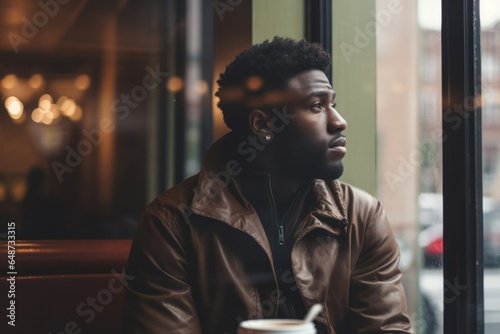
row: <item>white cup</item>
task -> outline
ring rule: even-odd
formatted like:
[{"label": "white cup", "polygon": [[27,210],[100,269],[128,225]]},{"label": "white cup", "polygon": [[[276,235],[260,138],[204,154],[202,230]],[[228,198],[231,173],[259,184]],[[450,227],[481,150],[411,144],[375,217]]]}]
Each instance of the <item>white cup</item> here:
[{"label": "white cup", "polygon": [[238,334],[316,334],[315,324],[311,322],[305,323],[301,320],[289,319],[257,319],[255,320],[249,320],[241,322],[238,328]]}]

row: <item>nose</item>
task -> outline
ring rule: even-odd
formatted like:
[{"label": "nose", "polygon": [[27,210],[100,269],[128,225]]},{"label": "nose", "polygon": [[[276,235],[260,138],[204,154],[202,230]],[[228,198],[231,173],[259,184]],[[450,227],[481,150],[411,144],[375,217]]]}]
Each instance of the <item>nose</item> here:
[{"label": "nose", "polygon": [[335,108],[331,107],[330,110],[328,122],[328,131],[332,133],[338,131],[336,132],[341,132],[347,129],[347,123],[343,117],[339,114]]}]

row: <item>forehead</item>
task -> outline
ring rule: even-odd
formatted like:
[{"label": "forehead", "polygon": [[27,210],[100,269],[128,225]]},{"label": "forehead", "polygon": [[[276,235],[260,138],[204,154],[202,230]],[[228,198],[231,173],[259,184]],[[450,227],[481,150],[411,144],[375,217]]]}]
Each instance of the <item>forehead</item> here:
[{"label": "forehead", "polygon": [[302,103],[312,97],[319,96],[329,97],[329,99],[335,99],[336,95],[326,75],[321,70],[311,70],[300,73],[289,79],[284,89],[277,91],[270,91],[261,99],[255,104],[260,106],[263,105],[271,106],[287,104]]},{"label": "forehead", "polygon": [[302,92],[306,94],[310,92],[310,91],[323,90],[333,91],[332,87],[326,75],[322,71],[318,70],[309,70],[301,73],[293,77],[288,81],[287,86],[287,90],[298,92]]}]

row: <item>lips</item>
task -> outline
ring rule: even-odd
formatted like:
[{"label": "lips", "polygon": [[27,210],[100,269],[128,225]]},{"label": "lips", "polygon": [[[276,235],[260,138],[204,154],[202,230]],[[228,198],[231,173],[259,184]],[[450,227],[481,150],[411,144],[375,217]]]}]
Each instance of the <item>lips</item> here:
[{"label": "lips", "polygon": [[332,139],[329,143],[328,150],[333,153],[342,155],[343,156],[345,155],[347,151],[345,145],[346,147],[347,141],[344,135],[339,137],[333,138]]},{"label": "lips", "polygon": [[347,141],[345,136],[341,136],[339,137],[335,137],[330,141],[328,146],[330,149],[337,148],[345,148]]}]

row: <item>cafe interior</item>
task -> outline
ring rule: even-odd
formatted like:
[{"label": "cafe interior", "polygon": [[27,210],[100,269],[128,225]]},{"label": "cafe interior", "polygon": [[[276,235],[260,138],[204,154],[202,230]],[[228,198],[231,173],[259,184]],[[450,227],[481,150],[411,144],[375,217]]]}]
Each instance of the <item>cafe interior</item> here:
[{"label": "cafe interior", "polygon": [[[358,2],[343,0],[39,0],[0,0],[0,254],[0,294],[14,293],[15,298],[1,298],[2,320],[0,326],[1,333],[118,333],[122,331],[121,315],[127,282],[124,271],[131,244],[143,209],[162,192],[198,172],[204,155],[211,144],[228,132],[214,96],[219,75],[235,55],[250,45],[279,36],[318,42],[334,57],[330,79],[338,97],[339,111],[348,122],[349,150],[342,179],[378,197],[383,203],[402,250],[401,265],[410,314],[416,333],[458,333],[453,315],[443,301],[443,274],[453,278],[454,273],[443,273],[443,256],[430,270],[424,266],[421,233],[430,223],[421,219],[432,210],[434,224],[448,224],[435,200],[424,201],[426,193],[438,194],[438,201],[460,197],[448,187],[444,176],[460,172],[451,170],[447,148],[442,140],[441,113],[446,106],[443,85],[446,65],[462,74],[463,66],[445,58],[449,50],[440,42],[459,28],[449,23],[456,14],[443,3],[443,10],[430,1],[377,0]],[[483,112],[488,121],[483,129],[474,128],[483,136],[483,150],[478,143],[475,160],[485,196],[500,204],[500,70],[500,16],[484,15],[484,66],[488,74],[483,74]],[[500,309],[492,306],[485,333],[491,333],[500,327]],[[457,227],[476,226],[476,233],[462,239],[475,245],[483,233],[475,219]],[[432,276],[438,276],[438,292],[423,285]],[[458,233],[444,229],[444,240],[453,240]],[[482,305],[479,289],[471,300]],[[500,12],[500,8],[494,4],[483,12]],[[463,33],[470,44],[478,38]],[[442,253],[443,238],[434,246]],[[467,266],[465,273],[481,270]],[[15,312],[8,311],[15,299]],[[471,99],[472,111],[478,105]],[[478,165],[482,153],[484,166]],[[493,292],[500,296],[500,286]]]}]

